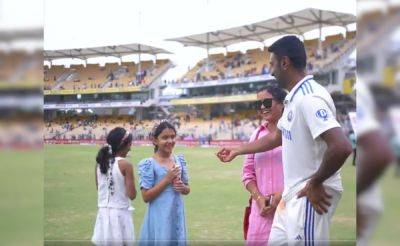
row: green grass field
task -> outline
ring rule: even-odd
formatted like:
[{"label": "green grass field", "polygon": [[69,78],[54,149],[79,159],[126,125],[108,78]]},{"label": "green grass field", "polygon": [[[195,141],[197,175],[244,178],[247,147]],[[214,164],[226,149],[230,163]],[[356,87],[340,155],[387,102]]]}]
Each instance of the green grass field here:
[{"label": "green grass field", "polygon": [[43,166],[42,151],[36,150],[22,150],[18,151],[10,150],[0,150],[0,213],[0,237],[1,245],[19,246],[22,245],[43,245]]},{"label": "green grass field", "polygon": [[[97,199],[94,177],[94,160],[98,150],[97,146],[46,145],[44,155],[45,166],[44,203],[45,214],[44,219],[44,237],[47,244],[54,244],[90,240],[97,211],[96,205]],[[175,147],[175,153],[184,154],[188,164],[190,178],[191,192],[185,199],[185,206],[189,240],[205,242],[211,240],[227,240],[243,243],[242,223],[244,208],[247,204],[249,196],[241,184],[241,171],[243,158],[239,158],[230,164],[221,164],[215,156],[216,148],[189,148]],[[343,244],[344,240],[354,245],[355,235],[355,168],[351,165],[349,160],[342,169],[342,175],[345,191],[332,223],[331,239]],[[136,239],[139,238],[140,227],[146,207],[139,193],[133,204],[135,208],[134,217]],[[136,184],[138,183],[137,170],[137,164],[139,160],[152,155],[152,147],[134,147],[129,160],[134,164]]]},{"label": "green grass field", "polygon": [[400,185],[400,177],[395,177],[394,171],[396,169],[392,166],[386,172],[380,182],[380,186],[383,198],[384,204],[384,211],[381,218],[377,223],[378,223],[376,230],[372,238],[372,245],[399,245],[399,240],[400,224],[398,223],[398,219],[400,203],[400,193],[398,189]]}]

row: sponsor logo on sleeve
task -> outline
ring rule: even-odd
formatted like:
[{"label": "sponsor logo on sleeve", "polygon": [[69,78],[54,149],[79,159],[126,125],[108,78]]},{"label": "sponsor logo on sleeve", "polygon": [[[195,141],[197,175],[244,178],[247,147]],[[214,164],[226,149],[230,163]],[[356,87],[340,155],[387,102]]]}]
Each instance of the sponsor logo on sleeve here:
[{"label": "sponsor logo on sleeve", "polygon": [[321,119],[325,121],[329,120],[328,119],[328,113],[326,109],[319,109],[316,113],[316,117]]}]

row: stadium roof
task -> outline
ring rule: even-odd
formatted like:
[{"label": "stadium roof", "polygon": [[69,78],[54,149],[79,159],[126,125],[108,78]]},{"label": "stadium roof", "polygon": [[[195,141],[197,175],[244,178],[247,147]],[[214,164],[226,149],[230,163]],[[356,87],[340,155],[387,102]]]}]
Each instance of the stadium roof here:
[{"label": "stadium roof", "polygon": [[107,46],[87,48],[72,49],[56,50],[44,50],[44,60],[51,60],[65,58],[76,58],[84,60],[88,58],[106,56],[112,56],[120,58],[121,56],[135,54],[148,54],[155,55],[163,53],[164,54],[170,54],[172,53],[164,49],[142,44],[135,43],[131,44],[121,45]]},{"label": "stadium roof", "polygon": [[356,17],[351,14],[343,13],[312,8],[308,8],[302,10],[252,24],[211,32],[186,36],[177,38],[167,39],[169,41],[176,41],[181,43],[186,46],[192,46],[206,48],[206,49],[223,47],[240,42],[247,41],[255,41],[262,42],[269,38],[279,35],[288,34],[295,34],[302,35],[306,32],[322,27],[331,26],[343,26],[343,27],[356,22]]},{"label": "stadium roof", "polygon": [[43,28],[34,28],[36,29],[31,29],[11,30],[0,30],[0,41],[5,42],[7,42],[17,40],[42,40],[43,38]]}]

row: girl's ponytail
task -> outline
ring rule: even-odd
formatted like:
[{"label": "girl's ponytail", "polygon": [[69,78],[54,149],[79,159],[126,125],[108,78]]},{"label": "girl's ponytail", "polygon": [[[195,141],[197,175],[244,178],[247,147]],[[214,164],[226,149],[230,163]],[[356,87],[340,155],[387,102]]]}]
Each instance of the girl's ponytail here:
[{"label": "girl's ponytail", "polygon": [[110,160],[112,157],[112,149],[110,145],[108,144],[104,146],[99,150],[99,151],[96,158],[96,162],[100,165],[99,166],[101,173],[106,174],[109,168]]}]

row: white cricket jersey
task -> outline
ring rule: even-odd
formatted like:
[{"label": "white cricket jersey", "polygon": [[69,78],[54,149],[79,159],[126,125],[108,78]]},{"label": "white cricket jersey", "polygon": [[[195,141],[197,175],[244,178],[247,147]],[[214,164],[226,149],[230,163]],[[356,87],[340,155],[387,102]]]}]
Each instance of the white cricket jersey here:
[{"label": "white cricket jersey", "polygon": [[[327,146],[320,136],[324,132],[332,128],[341,127],[336,119],[336,111],[333,100],[327,90],[313,79],[313,75],[308,75],[295,85],[295,86],[287,95],[284,102],[284,111],[282,116],[278,123],[278,127],[282,133],[282,156],[284,172],[284,187],[283,198],[288,201],[294,196],[303,188],[309,178],[317,171],[321,164]],[[339,171],[325,181],[324,185],[341,192],[343,190]]]}]

